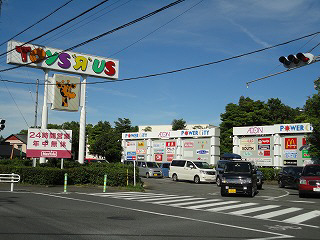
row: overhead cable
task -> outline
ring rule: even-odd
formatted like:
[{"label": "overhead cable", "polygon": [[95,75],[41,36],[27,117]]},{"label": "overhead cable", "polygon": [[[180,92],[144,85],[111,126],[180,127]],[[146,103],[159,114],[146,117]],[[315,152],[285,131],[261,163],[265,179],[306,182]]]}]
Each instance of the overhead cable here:
[{"label": "overhead cable", "polygon": [[[175,6],[175,5],[185,1],[186,0],[178,0],[161,8],[143,16],[134,20],[130,22],[120,26],[116,28],[106,32],[88,40],[69,48],[60,52],[59,54],[64,52],[72,50],[79,47],[87,44],[91,42],[99,39],[105,36],[113,33],[117,31],[130,26],[141,21],[150,17],[171,7]],[[32,62],[29,63],[9,68],[0,70],[0,72],[3,72],[15,69],[33,64]],[[51,57],[46,57],[42,59],[44,60],[43,61],[49,58]],[[28,43],[24,43],[23,45],[27,44]],[[13,50],[13,49],[9,51],[9,52]],[[31,41],[27,42],[30,43],[30,42]]]},{"label": "overhead cable", "polygon": [[[21,46],[25,45],[34,41],[54,31],[69,23],[91,11],[101,5],[105,3],[110,0],[103,0],[103,1],[87,10],[76,16],[67,21],[52,29],[46,32],[35,38],[34,38],[27,42],[22,45]],[[2,56],[14,50],[12,49],[8,51],[1,54],[0,55],[1,56]]]},{"label": "overhead cable", "polygon": [[75,0],[69,0],[69,1],[59,7],[46,16],[39,20],[35,23],[18,33],[6,41],[0,44],[0,46],[1,46],[9,41],[25,32],[41,22],[61,9],[73,1]]}]

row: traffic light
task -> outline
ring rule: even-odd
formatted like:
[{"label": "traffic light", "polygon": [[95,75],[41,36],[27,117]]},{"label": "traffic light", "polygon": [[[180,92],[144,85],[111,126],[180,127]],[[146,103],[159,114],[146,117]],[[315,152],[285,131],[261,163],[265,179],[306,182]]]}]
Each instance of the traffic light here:
[{"label": "traffic light", "polygon": [[280,57],[279,60],[286,68],[292,68],[304,66],[312,63],[315,59],[314,55],[313,55],[310,53],[299,53],[295,55],[292,54],[287,57],[283,56]]},{"label": "traffic light", "polygon": [[4,129],[5,127],[5,120],[4,119],[0,119],[0,131]]}]

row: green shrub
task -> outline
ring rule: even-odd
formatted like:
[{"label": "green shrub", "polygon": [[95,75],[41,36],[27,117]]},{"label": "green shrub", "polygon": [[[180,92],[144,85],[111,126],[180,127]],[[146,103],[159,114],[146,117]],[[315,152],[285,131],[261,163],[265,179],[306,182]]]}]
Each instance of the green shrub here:
[{"label": "green shrub", "polygon": [[278,176],[280,169],[270,168],[260,168],[259,170],[262,172],[264,176],[264,180],[266,180],[273,181],[278,179]]},{"label": "green shrub", "polygon": [[[107,186],[127,186],[127,168],[128,170],[128,183],[133,185],[133,166],[130,166],[117,163],[116,164],[110,163],[112,164],[105,164],[100,166],[93,165],[76,167],[72,168],[63,169],[41,166],[35,168],[26,166],[4,165],[0,165],[0,173],[15,173],[20,175],[22,184],[23,183],[46,185],[60,185],[64,184],[64,174],[67,173],[68,177],[68,185],[79,184],[85,184],[104,185],[104,175],[107,174]],[[136,171],[136,178],[137,184],[141,183],[141,179],[139,178],[138,171]]]}]

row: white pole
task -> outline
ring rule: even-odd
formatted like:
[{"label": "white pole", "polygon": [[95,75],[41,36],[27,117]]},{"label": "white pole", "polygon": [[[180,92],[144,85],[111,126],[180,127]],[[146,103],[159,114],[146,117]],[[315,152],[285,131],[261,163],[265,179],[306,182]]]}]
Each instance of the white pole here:
[{"label": "white pole", "polygon": [[63,157],[61,160],[61,169],[63,169],[64,161]]},{"label": "white pole", "polygon": [[11,182],[11,192],[13,192],[14,186],[14,173],[12,173]]},{"label": "white pole", "polygon": [[78,160],[80,164],[84,164],[84,160],[85,144],[85,139],[86,133],[85,135],[86,119],[86,85],[87,77],[85,74],[83,77],[83,81],[81,85],[81,89],[82,107],[80,116],[80,120],[79,139],[79,147]]},{"label": "white pole", "polygon": [[136,165],[136,161],[134,161],[134,174],[133,172],[134,176],[134,186],[136,186],[136,173],[135,169]]},{"label": "white pole", "polygon": [[[48,85],[48,78],[49,70],[47,69],[45,69],[45,76],[44,93],[44,97],[42,113],[42,120],[41,129],[47,129],[48,119],[48,108],[47,103]],[[46,158],[41,157],[40,159],[40,163],[44,163],[46,162]]]}]

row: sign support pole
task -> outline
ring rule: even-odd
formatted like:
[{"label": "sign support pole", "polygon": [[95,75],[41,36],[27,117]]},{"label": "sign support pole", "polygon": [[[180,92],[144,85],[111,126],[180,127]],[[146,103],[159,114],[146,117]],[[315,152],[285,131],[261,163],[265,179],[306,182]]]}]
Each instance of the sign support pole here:
[{"label": "sign support pole", "polygon": [[[47,103],[48,85],[48,80],[49,70],[47,69],[45,69],[45,76],[44,93],[44,97],[42,113],[42,120],[41,129],[47,129],[48,119],[48,108]],[[46,162],[46,158],[40,157],[40,163],[44,163]]]},{"label": "sign support pole", "polygon": [[79,139],[79,147],[78,160],[80,164],[84,164],[84,160],[85,144],[85,139],[86,133],[85,135],[86,119],[86,87],[87,75],[83,75],[83,81],[81,85],[81,96],[82,106],[80,116],[80,120]]}]

